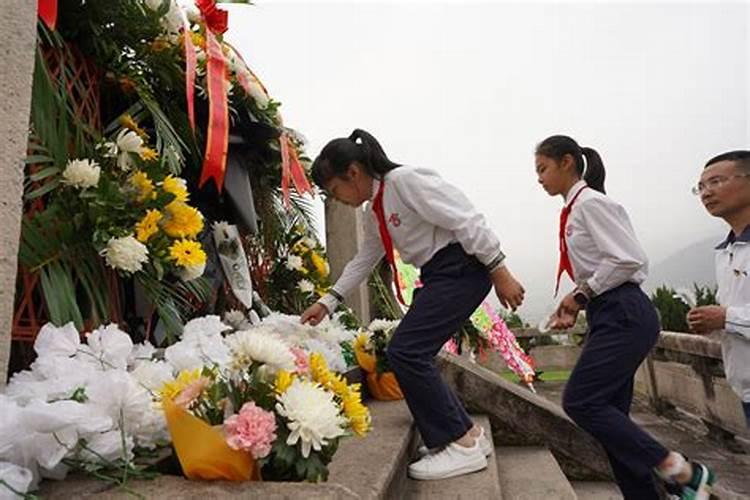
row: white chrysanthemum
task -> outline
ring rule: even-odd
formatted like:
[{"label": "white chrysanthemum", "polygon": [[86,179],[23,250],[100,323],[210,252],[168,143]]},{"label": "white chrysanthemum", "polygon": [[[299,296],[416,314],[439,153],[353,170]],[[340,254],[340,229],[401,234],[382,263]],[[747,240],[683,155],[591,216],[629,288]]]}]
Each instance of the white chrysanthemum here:
[{"label": "white chrysanthemum", "polygon": [[316,333],[316,337],[329,343],[338,344],[351,341],[356,337],[358,332],[352,329],[349,329],[340,321],[341,313],[337,313],[331,318],[324,318],[324,320],[315,327]]},{"label": "white chrysanthemum", "polygon": [[308,458],[312,449],[319,451],[332,440],[342,436],[347,422],[333,398],[333,393],[327,391],[317,384],[306,380],[295,379],[291,386],[282,394],[277,396],[276,411],[288,420],[287,427],[291,431],[287,439],[287,444],[294,446],[300,440],[303,457]]},{"label": "white chrysanthemum", "polygon": [[305,350],[311,353],[318,353],[323,355],[330,370],[340,373],[346,371],[347,366],[340,345],[336,343],[327,342],[321,339],[311,338],[304,343]]},{"label": "white chrysanthemum", "polygon": [[255,102],[259,109],[264,109],[268,106],[269,102],[269,96],[263,88],[259,81],[248,71],[249,91],[250,95]]},{"label": "white chrysanthemum", "polygon": [[228,236],[224,235],[231,235],[233,231],[232,227],[228,222],[224,221],[217,221],[212,225],[212,229],[214,236],[217,240],[222,241],[228,239]]},{"label": "white chrysanthemum", "polygon": [[[21,467],[9,462],[0,461],[0,476],[7,485],[14,490],[24,494],[28,492],[34,479],[32,471],[25,467]],[[16,495],[10,494],[9,498],[17,498]]]},{"label": "white chrysanthemum", "polygon": [[316,247],[318,245],[317,244],[316,240],[311,237],[307,236],[302,239],[302,243],[307,246],[307,247],[312,249]]},{"label": "white chrysanthemum", "polygon": [[62,327],[56,327],[53,323],[48,323],[43,326],[39,332],[34,343],[34,349],[39,358],[52,357],[69,357],[75,355],[81,344],[79,333],[71,321]]},{"label": "white chrysanthemum", "polygon": [[186,329],[182,340],[168,347],[165,351],[165,359],[172,367],[176,373],[185,370],[192,370],[206,366],[216,365],[223,367],[229,363],[230,357],[229,350],[225,344],[223,337],[219,334],[215,334]]},{"label": "white chrysanthemum", "polygon": [[32,364],[31,371],[25,371],[15,374],[5,390],[5,394],[17,401],[20,405],[25,405],[36,399],[46,401],[69,399],[77,389],[85,387],[90,379],[96,376],[100,371],[96,369],[93,363],[75,358],[57,357],[40,357]]},{"label": "white chrysanthemum", "polygon": [[83,189],[97,186],[100,178],[101,169],[95,161],[86,159],[69,160],[62,175],[64,184]]},{"label": "white chrysanthemum", "polygon": [[199,264],[181,267],[178,272],[178,277],[182,280],[186,282],[191,281],[200,277],[204,274],[206,266],[206,262],[202,262],[204,263]]},{"label": "white chrysanthemum", "polygon": [[127,366],[127,362],[133,349],[133,343],[129,335],[124,332],[115,324],[110,324],[95,330],[87,335],[87,348],[82,348],[85,352],[81,355],[89,354],[99,363],[102,369],[116,369],[125,370]]},{"label": "white chrysanthemum", "polygon": [[223,322],[231,326],[235,330],[245,330],[251,327],[251,323],[242,311],[236,310],[227,311],[224,315]]},{"label": "white chrysanthemum", "polygon": [[250,310],[248,315],[248,319],[249,319],[251,325],[256,326],[260,324],[262,320],[258,314],[255,310]]},{"label": "white chrysanthemum", "polygon": [[143,342],[135,345],[128,359],[128,367],[138,367],[141,363],[151,361],[157,349],[147,340]]},{"label": "white chrysanthemum", "polygon": [[80,455],[81,459],[97,463],[103,460],[111,462],[121,459],[126,460],[131,460],[134,456],[133,450],[134,446],[133,438],[126,435],[123,444],[123,437],[120,430],[112,430],[107,432],[94,434],[86,437],[86,447],[80,451]]},{"label": "white chrysanthemum", "polygon": [[227,337],[226,342],[230,350],[235,368],[241,369],[254,362],[264,364],[272,374],[280,370],[295,371],[295,358],[288,345],[277,335],[264,332],[259,328],[252,329],[240,331]]},{"label": "white chrysanthemum", "polygon": [[303,262],[302,258],[296,255],[291,255],[287,257],[286,267],[290,270],[297,270],[299,271],[303,269]]},{"label": "white chrysanthemum", "polygon": [[110,267],[132,273],[138,272],[148,260],[148,248],[131,235],[118,238],[112,238],[108,241],[107,247],[100,252],[105,258],[107,263]]},{"label": "white chrysanthemum", "polygon": [[157,393],[164,383],[173,380],[173,371],[170,365],[163,361],[144,361],[137,365],[137,367],[131,372],[131,376],[143,387],[152,393]]},{"label": "white chrysanthemum", "polygon": [[315,286],[311,281],[304,279],[299,281],[297,287],[298,285],[299,290],[303,292],[304,293],[310,293],[314,291],[315,290]]},{"label": "white chrysanthemum", "polygon": [[143,150],[143,140],[138,134],[133,131],[126,129],[122,129],[118,134],[115,141],[118,151],[118,167],[124,171],[129,171],[132,167],[134,163],[131,154],[140,154]]},{"label": "white chrysanthemum", "polygon": [[153,407],[151,397],[145,388],[141,386],[127,373],[123,371],[106,371],[99,377],[92,381],[86,392],[89,399],[85,404],[91,408],[93,413],[110,417],[117,427],[123,429],[125,433],[133,437],[137,446],[152,447],[158,438],[163,435],[162,420]]},{"label": "white chrysanthemum", "polygon": [[221,333],[230,329],[230,327],[223,323],[218,315],[209,315],[192,319],[185,325],[182,333],[183,337],[189,337],[195,334],[202,335],[219,336]]},{"label": "white chrysanthemum", "polygon": [[394,320],[374,319],[370,324],[367,329],[372,332],[383,331],[389,331],[396,328],[400,321],[398,320]]}]

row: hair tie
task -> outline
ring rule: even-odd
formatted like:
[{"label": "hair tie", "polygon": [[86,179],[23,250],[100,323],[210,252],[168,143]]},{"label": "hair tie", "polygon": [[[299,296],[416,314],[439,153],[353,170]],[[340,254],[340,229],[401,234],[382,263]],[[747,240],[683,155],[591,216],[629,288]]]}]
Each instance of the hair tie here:
[{"label": "hair tie", "polygon": [[581,154],[583,166],[583,169],[581,175],[582,179],[585,175],[588,165],[587,162],[587,158],[583,150],[583,148],[581,148]]}]

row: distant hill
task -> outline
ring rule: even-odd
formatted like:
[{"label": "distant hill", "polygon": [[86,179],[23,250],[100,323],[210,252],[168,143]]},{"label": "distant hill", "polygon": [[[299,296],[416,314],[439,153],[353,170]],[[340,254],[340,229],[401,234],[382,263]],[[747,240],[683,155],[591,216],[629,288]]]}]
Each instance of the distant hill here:
[{"label": "distant hill", "polygon": [[649,276],[644,286],[649,292],[662,285],[666,284],[674,288],[690,286],[694,283],[715,286],[714,255],[714,247],[725,235],[717,235],[691,244],[677,251],[664,260],[651,264]]}]

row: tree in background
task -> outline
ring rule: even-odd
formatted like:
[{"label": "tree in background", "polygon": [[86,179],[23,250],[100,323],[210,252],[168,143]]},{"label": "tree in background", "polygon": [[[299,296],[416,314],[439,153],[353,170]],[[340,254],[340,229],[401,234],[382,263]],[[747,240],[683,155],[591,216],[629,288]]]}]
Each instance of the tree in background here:
[{"label": "tree in background", "polygon": [[661,323],[662,329],[667,331],[684,332],[690,332],[689,328],[687,324],[686,316],[688,312],[692,307],[717,304],[716,293],[716,289],[709,286],[700,286],[693,283],[693,290],[688,289],[676,290],[666,285],[662,285],[652,294],[651,299],[659,314]]}]

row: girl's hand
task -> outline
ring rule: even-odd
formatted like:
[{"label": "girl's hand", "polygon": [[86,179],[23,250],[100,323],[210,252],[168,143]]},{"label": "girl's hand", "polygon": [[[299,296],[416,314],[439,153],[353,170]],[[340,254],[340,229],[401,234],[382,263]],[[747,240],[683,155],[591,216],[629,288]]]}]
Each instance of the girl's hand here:
[{"label": "girl's hand", "polygon": [[506,308],[514,310],[523,303],[525,291],[521,284],[511,275],[506,266],[502,266],[491,273],[491,278],[498,298],[501,304]]},{"label": "girl's hand", "polygon": [[554,315],[554,319],[550,325],[550,329],[562,330],[572,328],[575,324],[581,307],[575,299],[574,294],[572,292],[566,295],[559,305]]},{"label": "girl's hand", "polygon": [[324,305],[317,302],[305,310],[300,319],[301,323],[306,325],[308,322],[311,326],[315,326],[319,324],[329,313],[328,309]]}]

